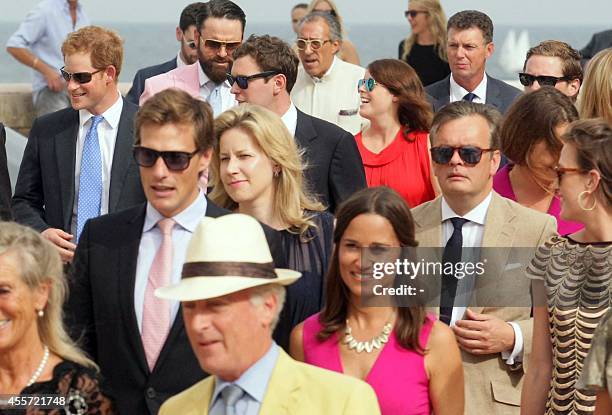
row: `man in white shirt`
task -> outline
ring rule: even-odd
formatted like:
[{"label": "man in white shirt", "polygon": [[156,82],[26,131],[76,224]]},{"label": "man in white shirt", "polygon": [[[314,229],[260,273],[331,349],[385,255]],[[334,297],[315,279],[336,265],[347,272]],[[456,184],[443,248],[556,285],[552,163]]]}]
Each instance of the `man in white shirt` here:
[{"label": "man in white shirt", "polygon": [[494,258],[492,253],[506,252],[516,247],[533,248],[541,245],[556,232],[556,222],[553,217],[522,206],[498,195],[492,189],[492,181],[500,162],[498,123],[500,118],[498,112],[486,105],[458,101],[445,106],[435,116],[430,134],[433,168],[443,195],[412,210],[416,226],[416,237],[421,247],[445,247],[443,259],[456,253],[458,261],[464,260],[469,247],[497,249],[493,250],[481,249],[480,262],[494,264],[499,268],[486,268],[498,286],[498,293],[507,293],[506,303],[480,304],[457,299],[465,295],[469,299],[477,291],[487,289],[482,285],[490,280],[476,278],[475,286],[465,288],[465,282],[454,275],[441,279],[440,319],[451,325],[461,348],[465,374],[466,414],[496,414],[519,413],[523,368],[521,362],[526,362],[531,348],[532,320],[530,316],[529,283],[517,269],[513,274],[493,273],[501,269],[506,270],[522,264],[508,264],[506,257]]},{"label": "man in white shirt", "polygon": [[299,68],[296,82],[291,94],[291,98],[297,108],[307,114],[330,122],[354,134],[359,132],[364,121],[359,114],[360,99],[357,87],[358,80],[364,78],[365,68],[345,62],[336,57],[342,43],[342,35],[339,23],[331,14],[324,12],[312,12],[301,20],[297,43],[301,64]]},{"label": "man in white shirt", "polygon": [[89,26],[70,34],[62,46],[65,65],[62,69],[72,107],[36,119],[33,124],[21,164],[13,199],[14,219],[37,230],[57,247],[64,262],[71,262],[82,227],[87,219],[126,208],[142,202],[144,198],[137,166],[130,155],[133,142],[133,120],[138,108],[120,97],[117,87],[117,81],[121,70],[123,51],[122,41],[116,33],[100,27]]}]

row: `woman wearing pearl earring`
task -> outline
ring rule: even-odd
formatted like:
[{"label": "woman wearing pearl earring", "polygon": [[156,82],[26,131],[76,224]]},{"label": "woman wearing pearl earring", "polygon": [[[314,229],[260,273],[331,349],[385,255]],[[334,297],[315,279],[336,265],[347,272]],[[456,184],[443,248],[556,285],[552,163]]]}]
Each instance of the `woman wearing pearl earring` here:
[{"label": "woman wearing pearl earring", "polygon": [[[10,414],[44,414],[48,413],[91,414],[111,415],[116,413],[112,402],[104,388],[97,367],[70,339],[64,328],[62,320],[62,308],[66,292],[66,287],[61,260],[55,248],[32,229],[10,222],[0,222],[0,393],[5,399],[0,404],[0,413],[4,413],[4,409],[11,409]],[[18,406],[25,397],[37,406],[20,411]]]},{"label": "woman wearing pearl earring", "polygon": [[604,119],[591,119],[573,122],[564,137],[564,144],[556,171],[561,202],[560,218],[584,223],[584,229],[569,235],[554,237],[538,250],[527,270],[527,276],[533,279],[534,322],[532,353],[523,388],[521,414],[595,413],[596,391],[576,390],[575,383],[580,377],[584,359],[589,351],[595,328],[612,304],[612,127]]}]

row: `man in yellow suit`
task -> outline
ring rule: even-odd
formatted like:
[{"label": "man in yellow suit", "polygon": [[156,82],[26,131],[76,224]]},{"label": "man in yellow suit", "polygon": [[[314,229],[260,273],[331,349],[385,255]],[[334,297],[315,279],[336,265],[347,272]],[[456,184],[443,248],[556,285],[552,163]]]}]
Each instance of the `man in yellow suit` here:
[{"label": "man in yellow suit", "polygon": [[272,333],[283,305],[285,294],[284,286],[293,283],[301,274],[293,270],[275,269],[262,227],[256,220],[247,215],[231,214],[216,219],[205,217],[195,231],[188,248],[180,283],[156,289],[156,297],[180,301],[186,330],[192,347],[202,369],[213,375],[164,402],[159,415],[181,414],[186,415],[235,415],[326,414],[375,415],[380,413],[375,393],[370,386],[360,380],[295,361],[273,342]]}]

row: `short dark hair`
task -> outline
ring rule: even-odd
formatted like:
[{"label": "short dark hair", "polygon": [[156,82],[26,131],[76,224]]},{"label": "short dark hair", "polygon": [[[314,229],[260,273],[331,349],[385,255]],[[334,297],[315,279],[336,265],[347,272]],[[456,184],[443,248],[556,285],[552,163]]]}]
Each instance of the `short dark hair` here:
[{"label": "short dark hair", "polygon": [[503,154],[516,164],[521,165],[529,165],[529,159],[535,145],[540,141],[544,141],[549,151],[558,158],[563,145],[561,138],[556,136],[554,130],[557,126],[563,123],[571,123],[579,118],[578,113],[570,98],[552,86],[545,86],[536,91],[521,95],[508,110],[500,130],[501,140],[501,149]]},{"label": "short dark hair", "polygon": [[430,132],[430,138],[432,145],[439,130],[444,124],[454,120],[470,116],[480,116],[488,122],[490,136],[489,139],[489,147],[494,150],[498,150],[500,146],[499,129],[501,118],[501,114],[494,108],[488,105],[464,101],[457,101],[452,103],[448,104],[443,107],[435,114]]},{"label": "short dark hair", "polygon": [[299,60],[295,53],[289,45],[281,39],[277,37],[266,35],[259,36],[255,35],[251,35],[248,39],[237,48],[233,55],[234,61],[245,56],[250,56],[257,64],[262,71],[278,71],[286,77],[286,91],[290,93],[296,81],[298,68]]},{"label": "short dark hair", "polygon": [[466,30],[472,28],[479,28],[482,34],[486,44],[490,43],[493,39],[493,23],[489,16],[482,12],[475,10],[465,10],[457,13],[450,17],[447,24],[447,33],[451,29]]},{"label": "short dark hair", "polygon": [[198,31],[201,32],[204,24],[207,19],[211,17],[214,18],[225,18],[231,20],[239,20],[242,25],[242,32],[244,33],[246,22],[246,16],[243,10],[235,3],[229,0],[211,0],[202,4],[204,5],[198,11],[196,22]]},{"label": "short dark hair", "polygon": [[184,33],[191,25],[195,26],[197,21],[197,17],[199,9],[204,6],[204,2],[196,2],[192,3],[185,7],[181,13],[179,21],[179,27]]},{"label": "short dark hair", "polygon": [[294,10],[302,8],[302,9],[306,9],[308,8],[308,4],[306,3],[299,3],[295,5],[294,5],[291,10],[293,12]]},{"label": "short dark hair", "polygon": [[569,44],[561,41],[553,40],[546,40],[529,49],[527,53],[523,68],[525,70],[527,62],[532,55],[561,58],[562,66],[563,76],[572,78],[570,80],[578,79],[582,82],[583,76],[583,72],[581,64],[581,56],[579,52],[571,47]]}]

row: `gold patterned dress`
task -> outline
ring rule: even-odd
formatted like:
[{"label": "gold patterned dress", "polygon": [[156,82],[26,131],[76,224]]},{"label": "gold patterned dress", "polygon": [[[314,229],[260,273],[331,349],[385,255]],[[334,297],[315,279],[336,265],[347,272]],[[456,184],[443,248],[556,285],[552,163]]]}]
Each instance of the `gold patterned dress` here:
[{"label": "gold patterned dress", "polygon": [[543,246],[539,248],[527,271],[528,278],[543,280],[546,288],[549,317],[553,362],[551,386],[547,402],[546,414],[586,415],[594,413],[595,399],[595,392],[577,390],[576,385],[581,373],[584,359],[589,351],[594,332],[599,322],[612,305],[612,242],[589,244],[577,242],[568,237],[555,236]]}]

